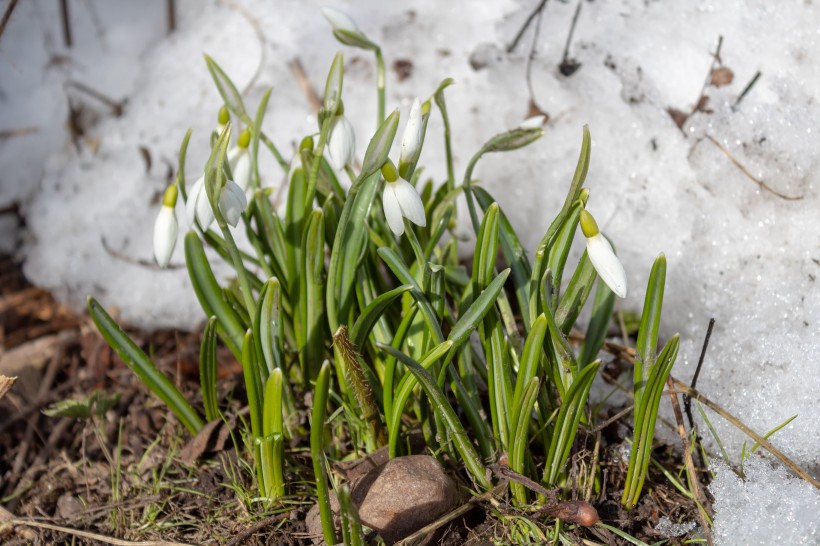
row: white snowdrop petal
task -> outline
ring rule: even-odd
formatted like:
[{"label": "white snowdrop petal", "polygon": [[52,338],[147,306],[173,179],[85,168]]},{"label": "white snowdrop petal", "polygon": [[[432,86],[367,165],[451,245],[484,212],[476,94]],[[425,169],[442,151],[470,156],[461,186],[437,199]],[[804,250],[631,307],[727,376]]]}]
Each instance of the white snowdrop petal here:
[{"label": "white snowdrop petal", "polygon": [[220,209],[226,220],[231,226],[236,227],[247,204],[245,193],[235,182],[228,180],[220,194],[219,205]]},{"label": "white snowdrop petal", "polygon": [[341,170],[347,165],[352,162],[355,152],[355,135],[353,127],[349,120],[344,116],[336,116],[333,120],[328,139],[327,152],[330,160],[336,170]]},{"label": "white snowdrop petal", "polygon": [[163,206],[160,211],[157,217],[154,225],[153,242],[154,255],[158,265],[162,268],[167,267],[175,246],[178,233],[178,224],[174,208],[169,206]]},{"label": "white snowdrop petal", "polygon": [[343,30],[351,32],[361,32],[353,19],[349,15],[342,11],[329,6],[321,7],[322,14],[335,30]]},{"label": "white snowdrop petal", "polygon": [[186,219],[190,227],[193,228],[195,223],[197,199],[204,188],[204,177],[197,180],[194,184],[190,186],[187,193],[186,210]]},{"label": "white snowdrop petal", "polygon": [[211,225],[214,220],[214,213],[207,195],[207,191],[204,186],[204,178],[203,183],[196,200],[196,217],[201,228],[205,230]]},{"label": "white snowdrop petal", "polygon": [[421,143],[421,134],[422,118],[420,101],[417,97],[413,103],[403,135],[401,143],[400,157],[399,164],[408,163],[416,153]]},{"label": "white snowdrop petal", "polygon": [[627,294],[627,281],[625,271],[622,264],[614,253],[612,247],[600,232],[599,233],[594,236],[587,239],[587,251],[590,259],[599,276],[616,295],[624,299]]},{"label": "white snowdrop petal", "polygon": [[396,197],[401,208],[401,213],[412,222],[419,226],[426,227],[426,217],[424,207],[421,198],[413,185],[403,179],[399,178],[396,182],[392,183]]},{"label": "white snowdrop petal", "polygon": [[394,190],[395,183],[386,183],[382,197],[382,201],[385,217],[390,228],[396,236],[402,235],[404,231],[403,217],[401,208],[396,194]]},{"label": "white snowdrop petal", "polygon": [[236,163],[231,165],[231,171],[233,174],[233,180],[243,191],[247,191],[248,187],[251,182],[251,157],[247,150],[237,158]]}]

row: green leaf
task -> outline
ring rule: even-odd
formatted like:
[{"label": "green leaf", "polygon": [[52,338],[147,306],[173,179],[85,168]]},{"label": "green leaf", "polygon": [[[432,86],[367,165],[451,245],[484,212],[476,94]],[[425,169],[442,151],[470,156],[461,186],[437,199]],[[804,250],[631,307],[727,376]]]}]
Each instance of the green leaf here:
[{"label": "green leaf", "polygon": [[207,323],[202,337],[200,355],[200,380],[201,390],[206,419],[209,422],[218,419],[220,415],[218,405],[216,382],[217,378],[217,357],[216,353],[217,327],[217,316],[211,316]]},{"label": "green leaf", "polygon": [[353,342],[356,347],[363,347],[371,330],[387,309],[398,297],[414,288],[413,284],[404,284],[377,297],[363,310],[350,332],[350,336]]},{"label": "green leaf", "polygon": [[634,366],[634,390],[636,405],[642,396],[647,377],[656,360],[656,351],[663,300],[666,272],[666,260],[664,255],[660,254],[656,259],[650,273],[636,345],[636,360]]},{"label": "green leaf", "polygon": [[486,476],[486,470],[477,452],[470,441],[468,436],[447,398],[438,387],[435,381],[428,371],[419,363],[388,345],[379,344],[380,348],[399,359],[414,376],[430,399],[432,405],[447,427],[450,436],[467,469],[471,474],[474,480],[483,488],[488,489],[492,486]]},{"label": "green leaf", "polygon": [[494,305],[510,272],[509,268],[504,270],[498,275],[493,280],[481,294],[476,298],[472,304],[461,316],[450,332],[448,339],[453,341],[454,345],[454,349],[461,345],[468,338],[470,334]]},{"label": "green leaf", "polygon": [[316,377],[318,364],[325,353],[324,343],[326,338],[324,315],[324,289],[323,278],[325,253],[324,248],[324,218],[321,210],[313,210],[308,219],[302,243],[302,253],[305,261],[300,278],[300,304],[299,309],[301,313],[300,327],[297,331],[297,343],[299,343],[299,357],[305,382]]},{"label": "green leaf", "polygon": [[[510,469],[517,473],[526,475],[525,468],[525,461],[528,450],[530,424],[532,411],[536,401],[540,383],[538,377],[531,377],[522,391],[520,404],[517,408],[519,417],[515,423],[510,443],[508,464]],[[512,480],[510,484],[513,496],[520,507],[528,503],[526,489],[523,485]]]},{"label": "green leaf", "polygon": [[259,353],[262,357],[265,365],[263,368],[268,376],[275,369],[284,367],[284,356],[283,325],[281,305],[281,289],[278,279],[274,277],[265,282],[260,293],[254,325],[254,332],[258,345]]},{"label": "green leaf", "polygon": [[145,385],[169,407],[192,435],[197,433],[203,425],[201,418],[170,380],[157,368],[155,364],[129,337],[94,298],[89,297],[87,304],[90,316],[105,340],[127,366],[142,380]]},{"label": "green leaf", "polygon": [[221,333],[226,344],[236,357],[240,358],[241,352],[240,348],[244,337],[244,329],[238,316],[223,297],[222,289],[218,284],[205,254],[202,243],[195,231],[189,231],[185,237],[185,252],[187,269],[195,292],[200,303],[207,316],[217,316]]},{"label": "green leaf", "polygon": [[243,122],[248,125],[252,125],[251,121],[246,111],[241,95],[233,83],[227,75],[210,56],[204,55],[207,66],[219,93],[222,97],[228,109],[241,118]]},{"label": "green leaf", "polygon": [[667,342],[657,360],[651,368],[641,397],[636,399],[634,413],[634,436],[625,486],[621,501],[625,507],[632,508],[637,504],[647,474],[650,461],[656,421],[660,402],[664,387],[674,364],[680,347],[679,335],[675,335]]},{"label": "green leaf", "polygon": [[317,377],[314,393],[313,407],[311,414],[310,441],[311,455],[317,490],[317,502],[319,506],[324,540],[328,544],[337,544],[329,497],[327,467],[324,449],[324,439],[326,411],[330,387],[330,363],[326,360],[322,366]]},{"label": "green leaf", "polygon": [[543,345],[548,329],[547,317],[543,314],[534,322],[525,342],[518,370],[512,404],[510,408],[511,414],[511,426],[513,430],[518,429],[518,422],[520,418],[528,419],[528,414],[519,413],[522,406],[525,391],[533,378],[537,375],[539,363],[543,355]]},{"label": "green leaf", "polygon": [[568,335],[575,323],[589,296],[597,278],[597,274],[585,250],[580,261],[566,289],[559,302],[555,312],[555,321],[564,334]]},{"label": "green leaf", "polygon": [[359,175],[358,179],[363,180],[378,172],[386,161],[397,130],[400,116],[398,109],[396,109],[388,116],[373,136],[366,150],[361,171]]},{"label": "green leaf", "polygon": [[615,302],[615,295],[603,281],[598,280],[596,292],[593,303],[590,321],[587,330],[585,338],[578,360],[579,365],[582,369],[596,358],[606,338],[608,329],[612,318]]},{"label": "green leaf", "polygon": [[[528,294],[529,290],[529,281],[532,270],[525,250],[512,226],[503,211],[499,209],[498,227],[502,252],[506,261],[511,267],[513,284],[523,320],[525,321],[525,331],[529,331],[530,324]],[[494,198],[481,187],[473,187],[473,192],[480,206],[485,212],[491,204],[496,202]]]},{"label": "green leaf", "polygon": [[583,413],[584,407],[593,381],[601,362],[594,362],[582,370],[575,380],[562,400],[562,404],[555,422],[553,435],[547,455],[543,481],[549,487],[556,483],[560,471],[568,457],[578,429],[578,424]]},{"label": "green leaf", "polygon": [[325,88],[324,101],[324,108],[326,115],[335,115],[341,102],[344,70],[344,62],[342,53],[338,52],[335,56],[328,74]]},{"label": "green leaf", "polygon": [[497,256],[498,238],[498,224],[499,208],[496,202],[487,208],[476,238],[472,277],[473,287],[473,293],[477,293],[485,288],[492,278]]}]

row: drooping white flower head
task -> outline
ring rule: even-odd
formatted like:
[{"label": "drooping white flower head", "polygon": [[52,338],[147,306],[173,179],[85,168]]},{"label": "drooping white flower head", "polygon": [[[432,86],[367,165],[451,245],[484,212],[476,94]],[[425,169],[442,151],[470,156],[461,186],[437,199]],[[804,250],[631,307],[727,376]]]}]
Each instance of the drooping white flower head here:
[{"label": "drooping white flower head", "polygon": [[586,238],[587,254],[592,264],[599,276],[614,293],[621,298],[625,298],[627,294],[627,278],[622,264],[615,254],[610,243],[600,232],[596,222],[590,213],[583,208],[580,213],[580,222],[583,234]]},{"label": "drooping white flower head", "polygon": [[353,19],[345,12],[329,6],[321,7],[322,14],[335,30],[339,30],[354,33],[360,33],[361,31]]},{"label": "drooping white flower head", "polygon": [[337,170],[342,170],[347,165],[352,163],[355,153],[355,135],[353,127],[349,120],[343,115],[336,115],[332,122],[329,134],[327,148],[328,158],[333,166]]},{"label": "drooping white flower head", "polygon": [[404,231],[404,225],[403,218],[406,218],[417,225],[422,227],[426,226],[426,217],[423,203],[414,186],[407,181],[399,177],[394,165],[389,161],[381,168],[386,181],[383,193],[382,200],[383,208],[388,225],[396,236],[402,235]]},{"label": "drooping white flower head", "polygon": [[186,218],[190,227],[194,227],[197,220],[202,230],[207,230],[215,218],[204,186],[205,180],[204,174],[189,188],[186,204]]},{"label": "drooping white flower head", "polygon": [[234,181],[228,180],[225,184],[220,193],[219,202],[219,208],[227,223],[234,227],[236,227],[241,217],[241,215],[247,206],[247,199],[245,193]]},{"label": "drooping white flower head", "polygon": [[178,223],[175,211],[175,207],[177,198],[177,187],[175,183],[167,188],[163,197],[163,204],[154,224],[153,241],[154,256],[160,268],[167,268],[176,243],[178,232]]},{"label": "drooping white flower head", "polygon": [[237,145],[229,150],[227,154],[227,158],[234,178],[234,182],[244,191],[247,191],[250,185],[251,173],[251,160],[248,148],[250,140],[250,131],[244,129],[239,135]]},{"label": "drooping white flower head", "polygon": [[403,171],[402,166],[412,162],[421,145],[422,129],[422,114],[420,101],[417,97],[413,103],[402,138],[401,145],[399,163],[399,172]]}]

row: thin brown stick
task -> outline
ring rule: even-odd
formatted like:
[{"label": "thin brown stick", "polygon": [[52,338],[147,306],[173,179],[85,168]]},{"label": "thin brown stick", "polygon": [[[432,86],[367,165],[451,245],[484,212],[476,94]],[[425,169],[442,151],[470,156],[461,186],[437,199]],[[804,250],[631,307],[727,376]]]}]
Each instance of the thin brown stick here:
[{"label": "thin brown stick", "polygon": [[60,0],[59,3],[64,42],[67,48],[72,48],[72,37],[68,4],[68,0]]},{"label": "thin brown stick", "polygon": [[678,380],[670,377],[673,382],[676,389],[675,392],[683,394],[695,399],[707,406],[757,442],[762,447],[768,451],[778,459],[796,475],[807,481],[815,487],[820,489],[820,481],[815,479],[793,461],[764,438],[755,432],[736,417],[720,406],[705,397],[698,391]]},{"label": "thin brown stick", "polygon": [[757,71],[753,77],[747,85],[746,85],[732,105],[732,111],[736,110],[740,103],[745,97],[756,83],[761,76],[762,75],[761,71]]},{"label": "thin brown stick", "polygon": [[39,126],[27,126],[25,127],[20,127],[8,129],[0,130],[0,139],[4,139],[36,133],[40,130]]},{"label": "thin brown stick", "polygon": [[11,0],[7,6],[0,21],[0,36],[1,38],[13,12],[19,0]]},{"label": "thin brown stick", "polygon": [[758,185],[761,189],[771,193],[776,196],[785,200],[794,201],[803,199],[804,195],[796,196],[791,196],[781,193],[767,185],[767,184],[753,175],[720,143],[707,133],[704,137],[714,144],[717,148],[721,150],[724,154],[741,172]]},{"label": "thin brown stick", "polygon": [[8,522],[13,526],[25,526],[56,531],[116,546],[192,546],[188,544],[168,541],[130,541],[70,528],[32,520],[16,518]]},{"label": "thin brown stick", "polygon": [[634,410],[634,404],[624,409],[617,413],[613,416],[602,423],[595,426],[591,431],[593,433],[598,433],[605,428],[614,422],[620,419]]},{"label": "thin brown stick", "polygon": [[173,33],[176,29],[177,26],[176,21],[176,11],[175,0],[166,0],[166,9],[168,29],[168,34]]},{"label": "thin brown stick", "polygon": [[[673,410],[677,424],[677,431],[682,443],[685,466],[689,477],[689,483],[694,497],[696,501],[701,507],[705,506],[705,496],[700,487],[699,478],[692,457],[688,434],[684,425],[683,416],[679,403],[677,395],[674,391],[674,385],[671,376],[667,381],[670,390],[669,394],[671,399]],[[708,546],[713,546],[713,541],[709,524],[705,515],[701,509],[698,509],[697,515],[704,533]]]},{"label": "thin brown stick", "polygon": [[278,514],[263,519],[236,534],[232,539],[225,543],[225,546],[234,546],[245,543],[248,538],[255,533],[276,522],[289,516],[289,513],[284,513]]},{"label": "thin brown stick", "polygon": [[514,51],[527,29],[533,21],[543,10],[548,0],[540,0],[538,6],[531,12],[507,49],[507,53],[511,53]]}]

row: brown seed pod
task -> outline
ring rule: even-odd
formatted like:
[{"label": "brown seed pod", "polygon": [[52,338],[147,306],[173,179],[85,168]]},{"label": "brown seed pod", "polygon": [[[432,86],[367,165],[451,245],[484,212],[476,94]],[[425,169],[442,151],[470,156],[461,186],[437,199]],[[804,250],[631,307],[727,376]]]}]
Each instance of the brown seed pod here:
[{"label": "brown seed pod", "polygon": [[599,520],[596,509],[589,503],[582,501],[561,502],[546,510],[548,514],[558,519],[588,527],[596,524]]}]

